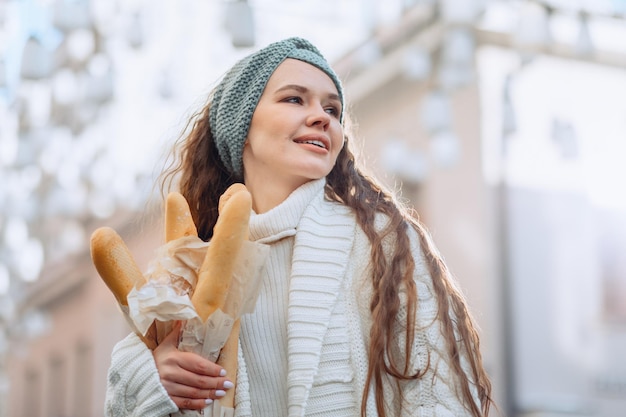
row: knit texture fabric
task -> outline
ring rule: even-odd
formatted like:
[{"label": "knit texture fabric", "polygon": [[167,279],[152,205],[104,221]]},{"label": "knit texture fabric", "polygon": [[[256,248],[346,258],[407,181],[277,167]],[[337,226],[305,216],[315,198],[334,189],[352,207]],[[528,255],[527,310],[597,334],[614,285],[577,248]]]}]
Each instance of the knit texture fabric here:
[{"label": "knit texture fabric", "polygon": [[[316,203],[323,199],[325,178],[308,183],[296,190],[280,205],[265,213],[252,216],[250,222],[250,239],[270,245],[270,253],[266,267],[260,296],[253,314],[242,316],[241,346],[243,354],[241,365],[246,368],[246,378],[249,382],[248,393],[240,389],[242,403],[237,403],[239,417],[273,416],[303,416],[306,409],[315,410],[314,415],[325,416],[358,416],[359,394],[352,383],[355,374],[350,361],[351,344],[347,326],[345,282],[345,263],[338,260],[348,258],[355,229],[348,209],[336,210],[336,206],[328,206],[320,212]],[[328,224],[319,224],[319,218],[329,219]]]},{"label": "knit texture fabric", "polygon": [[288,339],[287,324],[288,320],[289,278],[291,274],[291,255],[293,251],[296,228],[304,210],[311,197],[310,193],[303,193],[308,184],[295,192],[284,202],[268,212],[261,214],[253,214],[250,219],[250,240],[269,245],[270,249],[262,277],[260,293],[256,303],[255,313],[242,316],[240,344],[248,369],[250,401],[254,408],[256,416],[284,416],[288,407],[288,386],[285,382],[288,378]]},{"label": "knit texture fabric", "polygon": [[[273,283],[253,313],[243,319],[237,379],[235,417],[273,417],[277,415],[293,417],[356,417],[360,415],[361,397],[366,381],[368,364],[367,349],[373,323],[369,305],[372,296],[371,245],[348,207],[324,199],[324,179],[308,183],[293,193],[276,212],[251,218],[250,238],[274,247],[265,278],[284,280],[289,272],[288,282]],[[389,378],[382,378],[388,415],[396,417],[463,417],[471,415],[459,399],[460,387],[450,365],[440,322],[437,318],[438,302],[421,250],[416,232],[410,230],[411,247],[416,261],[414,278],[419,296],[410,373],[430,367],[421,379],[399,383]],[[132,335],[117,345],[113,353],[107,389],[105,417],[164,417],[177,409],[161,385],[152,355],[137,336]],[[399,347],[405,346],[403,325],[407,312],[403,303],[396,323],[390,323],[400,338]],[[252,363],[268,359],[269,367],[283,360],[279,370],[264,375],[256,373],[264,364]],[[377,416],[374,394],[370,395],[366,404],[367,416]],[[471,374],[466,352],[460,343],[461,366],[467,375]],[[394,245],[394,237],[389,235],[383,243],[387,255]],[[389,219],[381,215],[376,218],[377,229],[384,229]],[[271,296],[276,304],[285,302],[285,290],[288,290],[288,306],[271,305]],[[297,223],[295,237],[293,225],[302,207],[306,207]],[[268,325],[272,314],[283,316]],[[475,387],[471,384],[473,396],[477,397]],[[405,394],[401,402],[399,388]],[[397,357],[406,357],[401,350]]]},{"label": "knit texture fabric", "polygon": [[[339,79],[319,50],[308,41],[304,39],[294,37],[273,43],[237,62],[226,74],[214,91],[209,114],[209,119],[211,130],[220,158],[230,173],[238,180],[243,179],[243,171],[242,152],[254,111],[269,79],[279,65],[287,58],[293,58],[313,65],[328,75],[336,87],[343,106],[343,89]],[[343,109],[339,119],[343,120]]]},{"label": "knit texture fabric", "polygon": [[160,380],[152,353],[135,333],[131,333],[128,337],[117,343],[112,353],[112,361],[108,373],[107,387],[104,411],[105,417],[153,417],[168,416],[179,409],[169,397]]}]

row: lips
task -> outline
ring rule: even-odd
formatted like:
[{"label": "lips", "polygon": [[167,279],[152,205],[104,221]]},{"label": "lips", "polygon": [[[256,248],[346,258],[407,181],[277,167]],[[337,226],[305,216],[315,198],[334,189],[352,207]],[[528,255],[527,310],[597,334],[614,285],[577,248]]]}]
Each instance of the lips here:
[{"label": "lips", "polygon": [[319,148],[329,150],[330,141],[326,137],[320,136],[306,136],[294,139],[294,143],[305,144],[310,144],[319,147]]}]

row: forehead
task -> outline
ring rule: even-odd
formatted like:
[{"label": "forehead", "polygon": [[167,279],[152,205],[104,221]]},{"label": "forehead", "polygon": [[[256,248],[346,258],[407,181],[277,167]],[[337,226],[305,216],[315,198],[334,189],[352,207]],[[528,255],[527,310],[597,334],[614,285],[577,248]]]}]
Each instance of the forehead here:
[{"label": "forehead", "polygon": [[325,72],[313,65],[296,59],[288,58],[281,63],[276,69],[268,81],[267,88],[280,88],[281,85],[288,84],[295,84],[307,87],[313,87],[322,88],[333,94],[338,94],[337,88],[331,78]]}]

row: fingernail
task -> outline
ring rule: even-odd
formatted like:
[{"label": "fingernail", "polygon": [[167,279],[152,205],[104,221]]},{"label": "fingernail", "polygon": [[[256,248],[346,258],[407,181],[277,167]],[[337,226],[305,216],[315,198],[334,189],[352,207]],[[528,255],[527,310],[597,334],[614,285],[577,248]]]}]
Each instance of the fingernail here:
[{"label": "fingernail", "polygon": [[209,405],[213,403],[213,399],[206,399],[205,402],[206,405]]},{"label": "fingernail", "polygon": [[226,371],[225,369],[221,369],[220,374],[219,374],[221,377],[226,376]]},{"label": "fingernail", "polygon": [[225,389],[230,389],[234,387],[234,386],[233,382],[229,381],[225,381],[223,385]]},{"label": "fingernail", "polygon": [[223,390],[216,390],[215,392],[215,396],[218,397],[222,397],[226,395],[226,392]]}]

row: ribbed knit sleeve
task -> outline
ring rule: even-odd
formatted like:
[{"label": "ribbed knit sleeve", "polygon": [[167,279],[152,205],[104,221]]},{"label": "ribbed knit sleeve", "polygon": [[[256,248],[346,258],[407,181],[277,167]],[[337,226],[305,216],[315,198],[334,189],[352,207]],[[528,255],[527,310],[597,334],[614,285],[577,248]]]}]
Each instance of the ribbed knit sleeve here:
[{"label": "ribbed knit sleeve", "polygon": [[160,382],[159,376],[152,353],[136,335],[133,333],[115,345],[111,358],[111,364],[108,372],[107,387],[105,402],[105,417],[164,417],[179,410],[169,396]]}]

